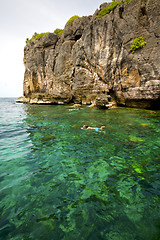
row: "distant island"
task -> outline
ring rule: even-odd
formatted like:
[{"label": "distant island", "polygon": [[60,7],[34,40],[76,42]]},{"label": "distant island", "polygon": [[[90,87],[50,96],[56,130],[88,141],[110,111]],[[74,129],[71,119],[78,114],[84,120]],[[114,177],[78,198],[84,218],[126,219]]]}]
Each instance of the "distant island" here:
[{"label": "distant island", "polygon": [[25,70],[23,88],[23,92],[24,96],[19,98],[17,102],[36,104],[66,104],[70,103],[90,105],[100,108],[110,108],[115,105],[121,106],[150,109],[160,109],[160,11],[160,0],[126,0],[124,1],[116,1],[101,4],[92,16],[86,16],[80,17],[76,15],[70,18],[63,29],[57,29],[52,33],[35,33],[31,39],[26,39],[26,45],[24,49],[24,60]]}]

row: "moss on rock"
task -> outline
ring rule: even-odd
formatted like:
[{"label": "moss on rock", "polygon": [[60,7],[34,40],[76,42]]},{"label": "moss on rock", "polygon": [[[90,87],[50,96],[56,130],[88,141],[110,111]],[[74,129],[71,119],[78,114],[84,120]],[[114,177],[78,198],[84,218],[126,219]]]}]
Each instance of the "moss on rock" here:
[{"label": "moss on rock", "polygon": [[64,29],[60,29],[58,28],[54,30],[54,33],[58,35],[61,35],[63,33]]},{"label": "moss on rock", "polygon": [[73,23],[74,20],[78,18],[82,18],[77,15],[75,15],[73,16],[68,20],[66,24],[71,23]]},{"label": "moss on rock", "polygon": [[100,18],[107,14],[108,14],[112,11],[119,5],[125,3],[129,3],[133,0],[125,0],[123,1],[114,1],[108,6],[102,9],[99,13],[97,17],[98,18]]},{"label": "moss on rock", "polygon": [[134,39],[130,49],[129,51],[133,53],[137,50],[137,49],[142,48],[146,45],[146,41],[144,41],[143,37],[140,36],[140,37]]},{"label": "moss on rock", "polygon": [[47,34],[48,34],[48,32],[42,33],[38,34],[40,33],[35,32],[31,39],[27,38],[26,41],[27,46],[32,40],[37,40]]},{"label": "moss on rock", "polygon": [[97,17],[98,18],[100,18],[107,14],[108,14],[112,11],[117,7],[117,5],[121,4],[123,3],[119,1],[115,1],[113,2],[108,6],[102,9],[99,13]]}]

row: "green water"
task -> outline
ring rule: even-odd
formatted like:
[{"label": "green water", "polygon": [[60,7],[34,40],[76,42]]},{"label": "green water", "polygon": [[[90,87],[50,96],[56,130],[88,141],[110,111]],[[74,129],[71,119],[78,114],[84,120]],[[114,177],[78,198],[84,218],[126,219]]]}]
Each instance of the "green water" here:
[{"label": "green water", "polygon": [[[21,240],[25,239],[46,240],[160,240],[160,234],[160,111],[152,111],[122,108],[110,110],[98,110],[85,107],[77,111],[69,111],[69,106],[43,106],[16,104],[10,99],[0,99],[0,240]],[[98,127],[105,125],[105,131],[97,132],[93,130],[80,130],[84,124]]]}]

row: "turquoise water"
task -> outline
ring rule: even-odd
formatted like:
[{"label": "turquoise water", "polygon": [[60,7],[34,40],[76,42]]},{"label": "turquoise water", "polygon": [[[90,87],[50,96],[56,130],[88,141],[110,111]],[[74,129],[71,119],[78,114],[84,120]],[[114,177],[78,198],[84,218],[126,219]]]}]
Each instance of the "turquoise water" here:
[{"label": "turquoise water", "polygon": [[[85,107],[77,111],[69,111],[69,106],[44,106],[15,104],[13,99],[0,99],[0,240],[21,240],[25,239],[46,240],[160,240],[160,234],[160,111],[153,111],[121,108],[110,110],[98,110]],[[98,127],[105,125],[105,131],[97,132],[93,130],[80,130],[84,124]]]}]

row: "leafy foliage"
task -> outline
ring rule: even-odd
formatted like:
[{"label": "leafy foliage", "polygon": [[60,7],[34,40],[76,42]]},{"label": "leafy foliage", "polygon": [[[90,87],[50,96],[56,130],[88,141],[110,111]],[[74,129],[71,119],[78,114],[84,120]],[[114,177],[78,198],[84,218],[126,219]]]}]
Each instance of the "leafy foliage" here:
[{"label": "leafy foliage", "polygon": [[108,14],[112,11],[118,6],[116,5],[122,4],[122,2],[118,1],[113,1],[110,5],[102,9],[99,13],[97,17],[98,18],[100,18],[107,14]]},{"label": "leafy foliage", "polygon": [[48,34],[48,32],[44,33],[37,34],[39,33],[35,32],[31,39],[27,38],[26,41],[27,46],[31,41],[35,39],[36,40],[37,40],[47,34]]},{"label": "leafy foliage", "polygon": [[126,0],[123,2],[129,3],[133,0]]},{"label": "leafy foliage", "polygon": [[140,36],[140,37],[134,39],[130,49],[129,51],[133,53],[137,50],[137,49],[142,48],[146,45],[146,41],[144,41],[143,37]]},{"label": "leafy foliage", "polygon": [[54,33],[58,35],[62,34],[64,30],[65,29],[58,29],[58,28],[54,30]]},{"label": "leafy foliage", "polygon": [[75,15],[73,16],[68,20],[66,24],[71,23],[76,19],[78,18],[82,18],[77,15]]},{"label": "leafy foliage", "polygon": [[28,43],[29,39],[30,38],[26,38],[26,45]]},{"label": "leafy foliage", "polygon": [[129,3],[133,0],[125,0],[121,2],[121,1],[112,0],[112,3],[108,6],[102,9],[99,13],[97,17],[98,18],[100,18],[107,14],[108,14],[112,11],[120,4],[127,3]]}]

